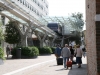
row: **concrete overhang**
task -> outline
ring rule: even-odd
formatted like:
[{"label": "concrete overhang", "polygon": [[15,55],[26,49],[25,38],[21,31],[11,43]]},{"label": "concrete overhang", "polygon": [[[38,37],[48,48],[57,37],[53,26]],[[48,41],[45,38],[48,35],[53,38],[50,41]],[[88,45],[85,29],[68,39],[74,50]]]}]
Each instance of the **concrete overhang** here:
[{"label": "concrete overhang", "polygon": [[[9,0],[1,0],[0,3],[0,7],[4,8],[3,9],[1,12],[1,15],[2,14],[6,16],[8,16],[7,14],[2,13],[3,11],[7,11],[13,15],[14,15],[18,18],[26,22],[26,23],[30,23],[31,21],[31,24],[35,27],[36,27],[43,25],[43,24],[33,17],[28,13],[27,13],[22,10],[23,9],[17,6]],[[44,27],[40,28],[42,27],[39,27],[39,29],[44,31],[45,32],[46,31],[53,36],[57,35],[54,33],[56,32],[54,32],[47,27],[45,25]],[[11,18],[16,19],[14,17]],[[11,16],[9,16],[9,17],[10,17]],[[53,33],[52,34],[52,32],[53,32]]]}]

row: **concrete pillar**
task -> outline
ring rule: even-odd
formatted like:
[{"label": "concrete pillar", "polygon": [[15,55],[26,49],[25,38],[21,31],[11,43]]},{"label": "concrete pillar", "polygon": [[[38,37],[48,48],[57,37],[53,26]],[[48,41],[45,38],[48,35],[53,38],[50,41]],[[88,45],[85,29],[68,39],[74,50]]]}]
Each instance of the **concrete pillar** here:
[{"label": "concrete pillar", "polygon": [[64,47],[64,35],[61,41],[61,47]]},{"label": "concrete pillar", "polygon": [[88,75],[100,75],[100,0],[86,0],[86,40],[85,38],[86,42],[87,58],[87,61],[88,65],[87,63],[88,67],[87,65],[88,69]]},{"label": "concrete pillar", "polygon": [[55,36],[51,39],[50,44],[51,42],[50,46],[53,47],[54,46],[54,42],[56,38],[56,36]]},{"label": "concrete pillar", "polygon": [[47,33],[43,34],[43,36],[40,35],[39,32],[37,33],[36,34],[40,42],[40,47],[43,47],[44,45],[44,40],[46,39]]},{"label": "concrete pillar", "polygon": [[97,61],[97,75],[100,75],[100,0],[96,0],[96,45],[97,53],[96,51],[97,55],[97,59],[96,57]]},{"label": "concrete pillar", "polygon": [[27,37],[31,28],[31,25],[33,24],[29,23],[29,27],[28,25],[27,29],[24,34],[21,34],[21,45],[24,46],[28,46],[27,39]]},{"label": "concrete pillar", "polygon": [[25,47],[29,46],[27,44],[27,36],[23,35],[21,39],[21,46],[27,46]]}]

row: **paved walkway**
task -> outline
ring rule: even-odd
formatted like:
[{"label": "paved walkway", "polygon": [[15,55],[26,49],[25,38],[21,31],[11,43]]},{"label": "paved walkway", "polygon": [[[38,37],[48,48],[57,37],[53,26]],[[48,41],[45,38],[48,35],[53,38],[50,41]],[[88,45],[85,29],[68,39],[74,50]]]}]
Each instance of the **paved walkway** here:
[{"label": "paved walkway", "polygon": [[78,69],[80,68],[77,68],[77,65],[73,65],[72,70],[70,70],[70,68],[67,70],[63,70],[63,65],[57,66],[56,63],[55,57],[52,53],[52,55],[48,55],[38,56],[38,58],[34,59],[9,59],[5,60],[3,65],[0,65],[0,75],[87,75],[87,63],[86,58],[82,58],[83,61],[82,68]]}]

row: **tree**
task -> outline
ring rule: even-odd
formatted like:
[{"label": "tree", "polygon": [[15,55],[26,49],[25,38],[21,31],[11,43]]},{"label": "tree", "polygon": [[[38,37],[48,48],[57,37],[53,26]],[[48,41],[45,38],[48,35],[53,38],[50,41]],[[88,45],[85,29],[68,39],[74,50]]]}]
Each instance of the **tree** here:
[{"label": "tree", "polygon": [[77,44],[81,44],[81,40],[80,42],[81,38],[80,32],[81,33],[82,32],[84,24],[84,20],[81,18],[83,18],[83,14],[78,12],[79,13],[72,13],[72,15],[68,18],[68,22],[72,27],[74,30],[72,31],[76,32],[76,36],[72,37],[70,37],[71,42],[73,40],[75,40]]},{"label": "tree", "polygon": [[0,20],[0,43],[1,45],[1,40],[5,39],[4,38],[3,29],[3,25],[1,19]]},{"label": "tree", "polygon": [[21,39],[20,33],[19,32],[15,25],[16,25],[18,24],[14,21],[10,21],[7,25],[6,23],[5,37],[5,41],[9,43],[10,44],[16,44],[20,43]]},{"label": "tree", "polygon": [[84,20],[81,18],[83,18],[83,14],[78,12],[79,13],[72,13],[72,14],[69,18],[69,22],[72,26],[74,28],[78,31],[82,31],[84,24]]}]

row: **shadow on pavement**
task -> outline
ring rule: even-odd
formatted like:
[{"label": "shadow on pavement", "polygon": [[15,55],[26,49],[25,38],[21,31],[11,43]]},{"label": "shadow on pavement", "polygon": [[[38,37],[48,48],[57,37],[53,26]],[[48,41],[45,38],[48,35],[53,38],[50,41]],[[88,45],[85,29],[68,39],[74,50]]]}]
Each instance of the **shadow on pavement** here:
[{"label": "shadow on pavement", "polygon": [[68,75],[87,75],[87,64],[82,64],[82,67],[80,68],[79,69],[77,65],[73,65],[72,70],[69,70],[69,71]]},{"label": "shadow on pavement", "polygon": [[[78,68],[78,65],[73,65],[72,68],[72,70],[69,66],[68,69],[65,69],[58,66],[59,68],[54,71],[62,71],[66,72],[63,70],[67,70],[65,71],[69,73],[66,75],[87,75],[87,64],[82,64],[82,67],[80,68]],[[53,67],[53,66],[52,65],[52,67]],[[56,67],[57,67],[57,66],[56,65]]]},{"label": "shadow on pavement", "polygon": [[50,65],[52,66],[48,66],[50,67],[59,66],[57,65]]},{"label": "shadow on pavement", "polygon": [[57,71],[61,71],[65,69],[63,67],[62,69],[54,70]]}]

